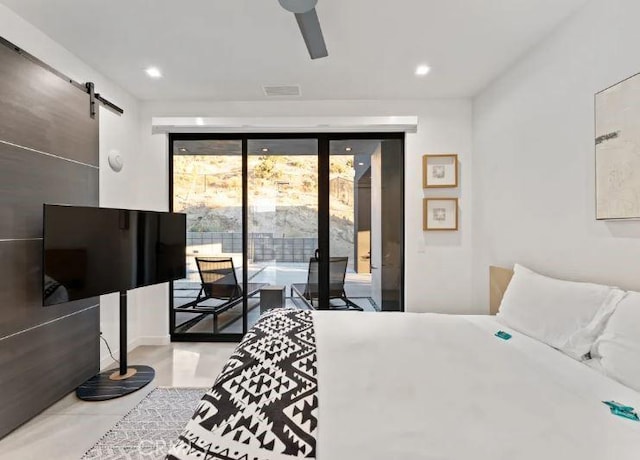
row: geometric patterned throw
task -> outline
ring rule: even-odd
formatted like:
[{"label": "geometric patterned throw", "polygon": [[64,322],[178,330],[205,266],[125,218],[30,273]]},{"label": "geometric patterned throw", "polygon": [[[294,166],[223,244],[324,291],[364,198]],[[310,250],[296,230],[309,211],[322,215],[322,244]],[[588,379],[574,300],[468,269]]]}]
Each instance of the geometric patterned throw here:
[{"label": "geometric patterned throw", "polygon": [[227,363],[211,390],[204,395],[193,417],[168,453],[167,460],[274,460],[313,459],[316,455],[316,440],[318,409],[316,346],[311,312],[294,309],[279,309],[266,313],[247,334]]},{"label": "geometric patterned throw", "polygon": [[191,416],[200,399],[207,389],[167,388],[156,388],[148,395],[95,444],[81,459],[86,460],[92,459],[108,460],[148,460],[163,459]]}]

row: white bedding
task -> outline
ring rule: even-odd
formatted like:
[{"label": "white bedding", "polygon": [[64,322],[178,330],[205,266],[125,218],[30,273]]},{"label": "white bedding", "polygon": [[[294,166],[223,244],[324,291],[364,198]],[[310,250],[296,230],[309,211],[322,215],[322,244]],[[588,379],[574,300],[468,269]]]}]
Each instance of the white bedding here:
[{"label": "white bedding", "polygon": [[[318,362],[319,414],[317,460],[460,460],[465,459],[484,460],[547,459],[614,460],[640,460],[640,423],[613,416],[601,400],[614,400],[640,409],[640,394],[606,377],[595,370],[543,344],[507,328],[491,317],[419,314],[323,312],[314,312]],[[502,341],[492,335],[500,328],[514,334],[510,341]]]}]

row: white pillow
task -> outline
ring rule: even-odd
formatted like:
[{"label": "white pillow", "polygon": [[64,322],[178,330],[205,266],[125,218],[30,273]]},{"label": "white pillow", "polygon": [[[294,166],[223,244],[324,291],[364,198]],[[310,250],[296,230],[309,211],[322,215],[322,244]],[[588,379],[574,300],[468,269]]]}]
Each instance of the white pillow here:
[{"label": "white pillow", "polygon": [[603,329],[607,320],[625,293],[617,288],[601,285],[558,280],[538,274],[517,264],[514,269],[514,275],[506,291],[499,310],[498,317],[500,321],[516,330],[556,348],[577,360],[582,360],[589,352],[594,342]]},{"label": "white pillow", "polygon": [[596,340],[592,348],[592,356],[599,361],[601,367],[607,375],[635,390],[640,392],[640,292],[629,292],[627,296],[620,302],[611,316],[603,332]]}]

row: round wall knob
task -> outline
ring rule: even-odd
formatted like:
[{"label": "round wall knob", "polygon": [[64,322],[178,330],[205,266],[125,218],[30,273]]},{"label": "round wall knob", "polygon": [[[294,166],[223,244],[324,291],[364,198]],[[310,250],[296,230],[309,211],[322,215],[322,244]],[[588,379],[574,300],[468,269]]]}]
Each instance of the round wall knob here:
[{"label": "round wall knob", "polygon": [[120,172],[124,165],[124,161],[120,152],[116,150],[109,151],[108,160],[109,165],[114,172]]}]

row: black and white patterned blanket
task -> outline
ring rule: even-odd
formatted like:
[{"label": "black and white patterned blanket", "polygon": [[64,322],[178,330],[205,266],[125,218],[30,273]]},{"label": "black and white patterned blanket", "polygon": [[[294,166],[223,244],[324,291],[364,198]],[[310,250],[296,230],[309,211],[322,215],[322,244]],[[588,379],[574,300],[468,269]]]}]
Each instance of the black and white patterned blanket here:
[{"label": "black and white patterned blanket", "polygon": [[203,397],[194,415],[167,456],[167,460],[279,460],[315,458],[318,408],[316,346],[311,311],[281,309],[266,313],[247,334],[227,363],[211,390]]}]

